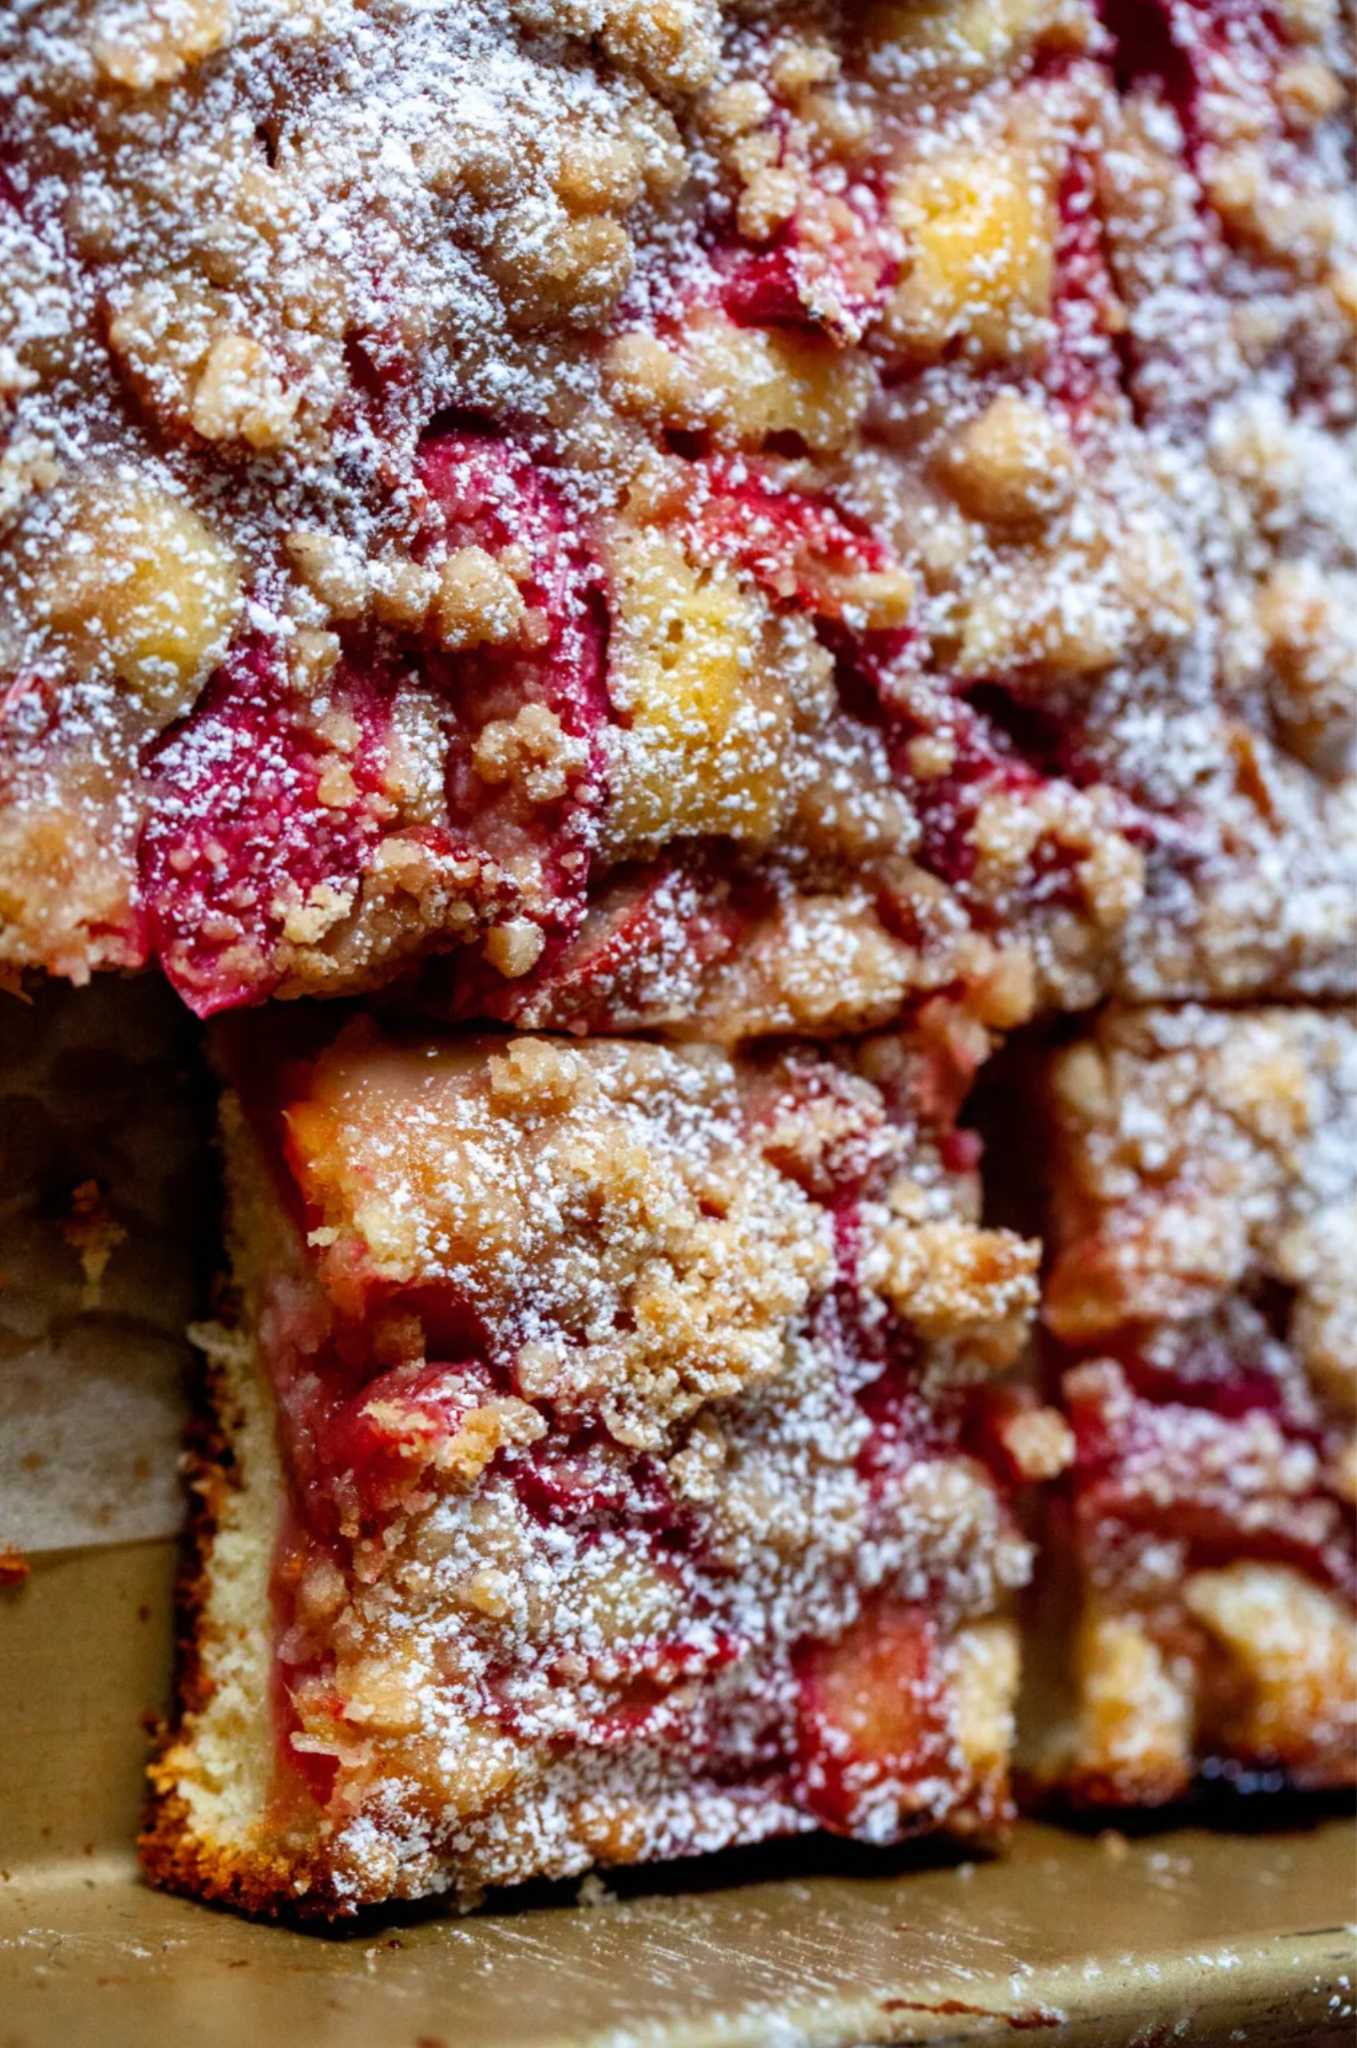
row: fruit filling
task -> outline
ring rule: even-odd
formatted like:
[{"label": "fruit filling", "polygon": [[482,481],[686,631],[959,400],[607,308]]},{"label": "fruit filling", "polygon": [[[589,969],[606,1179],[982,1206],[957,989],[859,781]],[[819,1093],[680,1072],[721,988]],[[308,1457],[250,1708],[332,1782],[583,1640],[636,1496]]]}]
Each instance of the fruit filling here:
[{"label": "fruit filling", "polygon": [[450,944],[477,939],[501,975],[521,975],[570,937],[583,912],[589,861],[594,735],[603,715],[599,626],[589,594],[590,564],[580,560],[547,481],[520,451],[496,436],[441,434],[426,443],[419,468],[424,501],[419,544],[409,555],[361,566],[301,530],[289,544],[303,572],[352,623],[330,638],[319,675],[309,666],[313,641],[300,632],[291,665],[263,640],[244,640],[232,650],[187,718],[172,729],[150,760],[152,799],[139,857],[149,948],[199,1015],[257,1000],[287,985],[304,962],[342,987],[362,965],[365,928],[391,948],[393,973],[403,945],[424,946],[434,912]]}]

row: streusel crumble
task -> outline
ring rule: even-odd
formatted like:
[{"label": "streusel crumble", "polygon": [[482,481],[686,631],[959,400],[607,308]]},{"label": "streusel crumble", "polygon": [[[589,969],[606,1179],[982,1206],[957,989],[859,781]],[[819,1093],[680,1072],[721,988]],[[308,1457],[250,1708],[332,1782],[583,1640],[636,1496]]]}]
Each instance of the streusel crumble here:
[{"label": "streusel crumble", "polygon": [[707,1039],[878,1026],[930,991],[962,989],[990,1023],[1100,996],[1338,994],[1352,983],[1351,587],[1352,193],[1341,142],[1351,67],[1322,5],[1266,18],[1224,4],[1093,11],[1081,0],[722,9],[709,0],[567,6],[275,0],[63,0],[8,9],[3,35],[3,242],[5,810],[0,825],[0,964],[68,973],[156,960],[202,1014],[278,995],[369,990],[440,954],[417,998],[446,1013],[575,1030],[661,1027]]}]

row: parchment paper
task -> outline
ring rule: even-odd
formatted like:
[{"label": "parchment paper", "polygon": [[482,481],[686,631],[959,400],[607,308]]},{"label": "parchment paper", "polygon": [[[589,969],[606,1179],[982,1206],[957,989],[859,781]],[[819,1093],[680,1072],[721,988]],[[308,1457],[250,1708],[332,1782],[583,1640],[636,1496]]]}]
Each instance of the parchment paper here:
[{"label": "parchment paper", "polygon": [[0,1547],[33,1552],[170,1535],[183,1517],[178,1472],[185,1378],[192,1356],[184,1328],[204,1307],[214,1256],[208,1099],[191,1019],[168,990],[154,980],[106,978],[80,991],[56,984],[39,990],[31,1004],[0,992]]}]

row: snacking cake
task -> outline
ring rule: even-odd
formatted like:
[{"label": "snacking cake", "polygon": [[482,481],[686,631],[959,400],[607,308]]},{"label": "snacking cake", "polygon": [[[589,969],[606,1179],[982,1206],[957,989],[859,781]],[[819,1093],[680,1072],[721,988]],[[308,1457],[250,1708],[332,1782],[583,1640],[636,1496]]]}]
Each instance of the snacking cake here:
[{"label": "snacking cake", "polygon": [[[823,1826],[870,1840],[1002,1826],[1016,1653],[1008,1599],[1029,1571],[1009,1492],[1044,1480],[1072,1687],[1042,1768],[1074,1797],[1153,1802],[1206,1773],[1329,1784],[1351,1769],[1351,1324],[1339,1237],[1357,953],[1357,377],[1352,25],[1329,0],[47,0],[0,11],[0,978],[156,967],[215,1026],[231,1206],[232,1289],[214,1329],[180,1719],[157,1763],[145,1862],[154,1879],[258,1909],[324,1912]],[[995,1037],[1026,1026],[1048,1067],[1056,1181],[1046,1313],[1064,1418],[1008,1382],[1037,1289],[1035,1243],[986,1228],[961,1094]],[[1035,1228],[1037,1151],[1015,1161]]]},{"label": "snacking cake", "polygon": [[1067,1716],[1040,1730],[1042,1776],[1079,1802],[1151,1806],[1183,1794],[1196,1775],[1241,1784],[1348,1785],[1357,1775],[1357,1572],[1354,1565],[1357,1432],[1357,1028],[1350,1016],[1278,1009],[1210,1013],[1189,1007],[1106,1014],[1084,1038],[1055,1057],[1049,1077],[1054,1168],[1051,1232],[1054,1257],[1042,1309],[1063,1366],[1058,1383],[1077,1453],[1049,1509],[1052,1589],[1069,1620]]},{"label": "snacking cake", "polygon": [[718,1049],[598,1039],[395,1036],[360,1018],[309,1057],[263,1051],[258,1030],[224,1044],[233,1291],[229,1322],[204,1336],[212,1363],[213,1438],[197,1479],[201,1523],[181,1721],[160,1758],[144,1856],[152,1878],[257,1909],[346,1914],[365,1904],[441,1891],[466,1904],[488,1885],[822,1828],[880,1843],[929,1827],[991,1837],[1008,1816],[1007,1766],[1018,1650],[1008,1603],[1031,1560],[1008,1503],[1014,1482],[1056,1469],[1069,1447],[1064,1424],[998,1379],[1021,1348],[1037,1293],[1035,1244],[976,1224],[975,1142],[951,1118],[978,1051],[974,1026],[944,1009],[911,1038],[881,1037],[834,1056],[797,1047],[737,1061]]},{"label": "snacking cake", "polygon": [[284,996],[372,991],[432,961],[414,998],[436,1014],[576,1030],[664,1029],[706,1040],[873,1029],[944,989],[996,1026],[1100,997],[1340,995],[1352,985],[1354,841],[1351,739],[1353,190],[1346,159],[1351,53],[1326,0],[1263,11],[1232,0],[950,0],[726,8],[705,0],[350,5],[350,0],[60,0],[3,28],[4,581],[0,965],[70,974],[157,961],[199,1014]]}]

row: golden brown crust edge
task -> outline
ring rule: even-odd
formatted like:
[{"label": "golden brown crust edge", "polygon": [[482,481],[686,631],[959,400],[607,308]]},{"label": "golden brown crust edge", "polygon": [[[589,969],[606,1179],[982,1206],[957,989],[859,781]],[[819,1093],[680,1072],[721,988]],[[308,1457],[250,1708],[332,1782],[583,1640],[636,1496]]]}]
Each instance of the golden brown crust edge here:
[{"label": "golden brown crust edge", "polygon": [[205,1645],[212,1556],[228,1490],[243,1484],[224,1414],[226,1375],[220,1360],[205,1352],[185,1456],[185,1480],[190,1506],[175,1588],[174,1703],[171,1716],[160,1728],[148,1770],[151,1789],[137,1843],[140,1865],[151,1884],[275,1918],[289,1885],[283,1860],[266,1855],[250,1856],[211,1847],[193,1827],[189,1803],[179,1789],[180,1772],[173,1758],[185,1738],[190,1717],[206,1708],[215,1686],[206,1668]]},{"label": "golden brown crust edge", "polygon": [[246,1372],[255,1368],[243,1360],[250,1320],[238,1280],[247,1268],[240,1218],[254,1205],[243,1186],[257,1165],[237,1102],[225,1095],[218,1144],[233,1200],[227,1210],[233,1219],[227,1262],[232,1279],[220,1282],[221,1322],[198,1334],[201,1360],[183,1460],[189,1510],[174,1594],[175,1631],[173,1708],[159,1731],[148,1769],[150,1791],[137,1844],[141,1868],[152,1885],[267,1917],[331,1918],[355,1910],[351,1903],[328,1894],[325,1862],[263,1847],[251,1850],[211,1842],[195,1823],[190,1803],[181,1788],[182,1770],[195,1719],[206,1711],[217,1689],[208,1661],[213,1555],[233,1497],[241,1497],[250,1482],[241,1456],[244,1419],[239,1388],[232,1385],[233,1351]]}]

